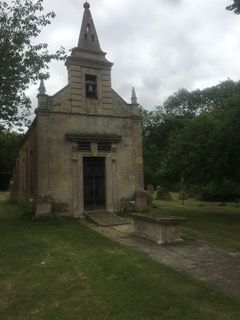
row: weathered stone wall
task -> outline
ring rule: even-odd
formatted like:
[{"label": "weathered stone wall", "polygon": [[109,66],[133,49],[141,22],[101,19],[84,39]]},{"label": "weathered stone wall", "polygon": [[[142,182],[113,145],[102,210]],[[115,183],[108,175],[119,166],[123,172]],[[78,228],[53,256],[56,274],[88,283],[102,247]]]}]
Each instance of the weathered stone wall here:
[{"label": "weathered stone wall", "polygon": [[37,195],[37,178],[36,174],[37,164],[37,132],[36,123],[32,126],[29,131],[26,135],[24,140],[20,148],[16,162],[15,169],[13,175],[13,179],[11,187],[11,200],[24,199],[35,198]]},{"label": "weathered stone wall", "polygon": [[67,134],[113,135],[121,136],[121,140],[116,146],[116,150],[109,153],[99,152],[93,156],[98,156],[106,157],[107,175],[107,202],[108,209],[112,211],[118,209],[121,198],[133,198],[135,191],[143,189],[141,148],[140,129],[140,121],[135,117],[102,116],[94,114],[69,114],[56,112],[48,115],[38,115],[38,128],[39,134],[38,139],[39,165],[38,169],[39,173],[38,177],[39,181],[38,187],[39,195],[49,195],[57,201],[68,203],[69,212],[83,212],[82,168],[82,158],[85,156],[92,156],[91,152],[84,153],[74,150],[71,142],[65,138]]},{"label": "weathered stone wall", "polygon": [[[19,153],[16,169],[15,188],[17,197],[25,198],[50,196],[54,201],[64,203],[68,209],[65,214],[79,216],[84,212],[83,197],[83,156],[97,156],[106,158],[106,203],[108,211],[115,211],[119,210],[121,198],[133,198],[136,191],[143,191],[143,172],[141,131],[140,120],[137,107],[126,103],[123,99],[114,92],[110,86],[110,70],[108,77],[105,70],[96,71],[99,80],[98,85],[98,99],[94,100],[86,98],[84,89],[85,85],[79,74],[71,73],[71,83],[52,97],[47,96],[39,97],[41,102],[44,97],[45,104],[39,103],[39,107],[36,112],[35,127],[31,129],[24,142]],[[76,151],[73,143],[66,138],[67,134],[103,136],[120,136],[120,141],[114,145],[111,152],[82,152]],[[83,82],[76,89],[75,77]],[[88,73],[92,70],[86,69],[83,74]],[[29,151],[33,160],[29,160]],[[76,101],[80,101],[77,106]],[[35,174],[32,174],[33,169]]]},{"label": "weathered stone wall", "polygon": [[[14,193],[16,198],[24,198],[50,196],[55,200],[67,204],[68,210],[67,214],[79,216],[84,210],[83,201],[83,175],[82,160],[84,156],[100,156],[106,158],[106,176],[107,210],[112,211],[118,210],[121,198],[133,198],[136,191],[143,190],[142,155],[142,149],[140,121],[136,106],[126,104],[111,88],[113,103],[110,108],[105,108],[106,105],[84,98],[83,102],[84,108],[73,109],[71,103],[71,85],[66,87],[54,96],[47,99],[52,101],[52,109],[37,109],[37,115],[34,127],[29,132],[20,150],[15,171]],[[116,144],[111,152],[85,153],[74,150],[72,142],[66,138],[66,134],[112,135],[121,137],[120,142]]]}]

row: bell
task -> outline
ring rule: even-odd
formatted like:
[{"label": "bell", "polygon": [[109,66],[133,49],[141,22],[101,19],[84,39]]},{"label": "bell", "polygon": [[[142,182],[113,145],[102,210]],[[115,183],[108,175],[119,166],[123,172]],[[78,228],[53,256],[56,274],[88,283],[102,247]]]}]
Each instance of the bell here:
[{"label": "bell", "polygon": [[93,85],[89,84],[88,88],[88,92],[91,93],[93,93],[94,92]]}]

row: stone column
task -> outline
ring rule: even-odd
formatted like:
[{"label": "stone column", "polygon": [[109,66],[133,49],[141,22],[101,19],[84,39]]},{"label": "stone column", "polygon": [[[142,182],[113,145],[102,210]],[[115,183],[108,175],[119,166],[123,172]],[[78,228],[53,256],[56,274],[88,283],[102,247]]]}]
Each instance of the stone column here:
[{"label": "stone column", "polygon": [[74,218],[78,218],[82,216],[84,211],[84,205],[83,184],[83,157],[80,155],[76,155],[72,160],[72,211]]},{"label": "stone column", "polygon": [[111,212],[115,211],[113,209],[113,189],[112,172],[112,160],[110,155],[109,154],[106,158],[106,162],[105,166],[106,170],[106,203],[107,211]]},{"label": "stone column", "polygon": [[40,197],[44,195],[49,195],[49,163],[50,159],[49,154],[49,143],[51,143],[51,141],[49,141],[49,114],[45,113],[37,113],[37,153],[38,157],[37,166],[37,195]]},{"label": "stone column", "polygon": [[79,176],[78,174],[79,180],[78,184],[79,186],[79,191],[78,195],[79,203],[79,211],[82,215],[84,212],[84,194],[83,177],[83,156],[81,155],[79,155]]},{"label": "stone column", "polygon": [[114,211],[117,211],[118,209],[119,204],[118,203],[118,193],[117,186],[118,188],[117,175],[117,163],[116,159],[112,159],[112,173],[113,189],[113,205]]}]

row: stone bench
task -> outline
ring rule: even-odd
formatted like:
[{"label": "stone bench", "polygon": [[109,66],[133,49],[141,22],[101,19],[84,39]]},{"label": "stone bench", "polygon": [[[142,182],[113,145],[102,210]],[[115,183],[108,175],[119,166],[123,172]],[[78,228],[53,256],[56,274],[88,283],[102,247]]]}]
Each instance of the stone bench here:
[{"label": "stone bench", "polygon": [[154,216],[150,214],[146,214],[130,213],[130,217],[134,220],[134,224],[135,230],[137,235],[157,243],[158,244],[174,243],[183,241],[180,236],[179,231],[179,225],[187,220],[186,218],[170,217],[164,217]]}]

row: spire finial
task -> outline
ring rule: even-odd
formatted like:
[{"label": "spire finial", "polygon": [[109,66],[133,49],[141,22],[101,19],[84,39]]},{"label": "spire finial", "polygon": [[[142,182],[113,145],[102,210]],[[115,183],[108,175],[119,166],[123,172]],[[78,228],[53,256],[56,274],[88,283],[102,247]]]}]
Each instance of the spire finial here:
[{"label": "spire finial", "polygon": [[96,30],[94,24],[90,9],[90,4],[86,1],[83,6],[85,10],[84,11],[81,29],[78,44],[78,48],[82,49],[96,52],[100,52],[102,53],[99,42]]},{"label": "spire finial", "polygon": [[45,84],[44,86],[44,81],[45,80],[41,79],[39,89],[38,90],[40,95],[45,95],[46,91]]},{"label": "spire finial", "polygon": [[135,89],[136,88],[132,87],[132,93],[131,100],[132,104],[133,104],[137,105],[138,103],[136,94]]},{"label": "spire finial", "polygon": [[86,1],[83,6],[85,10],[91,9],[90,8],[90,3],[89,5],[88,1]]}]

